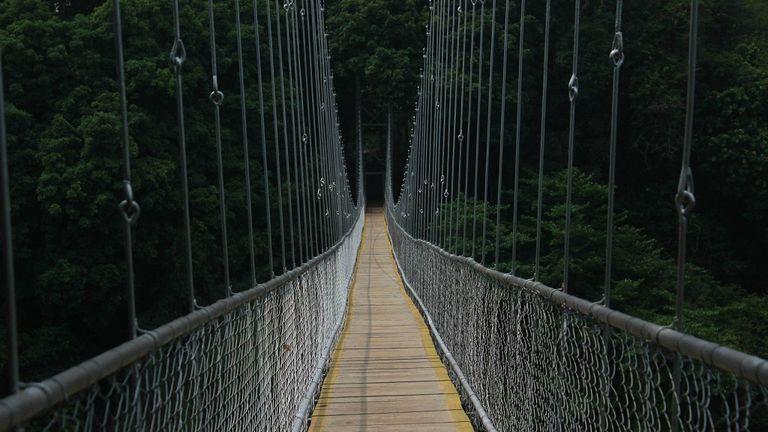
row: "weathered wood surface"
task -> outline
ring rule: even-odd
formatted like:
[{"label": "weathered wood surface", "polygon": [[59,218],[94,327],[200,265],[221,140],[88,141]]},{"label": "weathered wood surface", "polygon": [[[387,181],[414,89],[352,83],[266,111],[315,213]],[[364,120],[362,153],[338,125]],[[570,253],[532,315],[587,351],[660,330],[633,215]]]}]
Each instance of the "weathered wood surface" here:
[{"label": "weathered wood surface", "polygon": [[310,431],[380,431],[385,432],[416,431],[473,431],[471,424],[461,406],[458,394],[438,356],[426,326],[417,310],[405,291],[396,269],[381,208],[368,211],[361,249],[351,293],[346,325],[333,355],[329,373],[324,382],[320,398],[312,415]]}]

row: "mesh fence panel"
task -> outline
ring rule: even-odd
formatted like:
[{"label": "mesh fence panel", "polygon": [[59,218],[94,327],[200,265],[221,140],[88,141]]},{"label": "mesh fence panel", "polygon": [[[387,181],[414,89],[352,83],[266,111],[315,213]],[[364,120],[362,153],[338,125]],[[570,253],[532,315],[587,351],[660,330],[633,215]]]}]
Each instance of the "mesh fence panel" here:
[{"label": "mesh fence panel", "polygon": [[97,382],[27,424],[27,430],[64,431],[267,431],[290,430],[302,401],[310,390],[317,367],[322,367],[343,323],[349,286],[353,273],[364,220],[361,215],[351,234],[339,246],[297,277],[249,301],[160,347],[108,377]]},{"label": "mesh fence panel", "polygon": [[[644,339],[552,301],[536,291],[506,283],[476,268],[469,260],[452,258],[426,242],[414,240],[390,220],[390,234],[403,275],[430,315],[438,332],[498,430],[632,431],[757,431],[768,430],[768,386],[755,383]],[[465,407],[472,407],[464,393]]]}]

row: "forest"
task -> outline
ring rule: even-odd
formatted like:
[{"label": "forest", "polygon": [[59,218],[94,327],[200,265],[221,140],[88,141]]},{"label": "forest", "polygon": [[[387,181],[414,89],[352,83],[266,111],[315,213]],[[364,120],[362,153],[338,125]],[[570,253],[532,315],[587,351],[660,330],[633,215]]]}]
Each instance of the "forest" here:
[{"label": "forest", "polygon": [[[122,220],[116,208],[121,196],[120,126],[110,5],[101,0],[0,0],[0,46],[5,92],[20,337],[21,372],[24,382],[44,378],[125,340],[126,304]],[[768,358],[768,289],[763,282],[768,253],[768,5],[763,0],[701,1],[700,47],[692,163],[698,204],[690,222],[685,313],[687,332]],[[676,219],[673,200],[679,172],[685,107],[688,1],[652,0],[625,4],[623,29],[626,56],[620,90],[614,264],[615,308],[661,324],[670,324],[674,306]],[[135,233],[137,306],[140,326],[148,329],[184,314],[185,270],[174,75],[167,59],[174,39],[171,1],[125,0],[123,4],[131,152],[134,162],[134,187],[143,212]],[[350,174],[354,176],[356,93],[361,94],[365,170],[383,171],[386,112],[393,112],[395,192],[402,177],[422,59],[429,3],[415,0],[327,0],[323,7]],[[611,68],[608,58],[614,31],[614,1],[592,0],[582,2],[580,79],[574,195],[572,280],[575,294],[596,301],[601,297],[605,243]],[[201,304],[211,303],[226,294],[222,273],[212,106],[210,102],[210,48],[207,0],[182,0],[180,21],[188,58],[183,68],[195,278]],[[543,281],[553,287],[561,283],[568,110],[567,84],[571,71],[573,2],[553,1],[548,114],[545,149]],[[219,83],[226,96],[221,106],[232,281],[234,291],[248,287],[247,234],[233,0],[215,1]],[[534,241],[544,26],[544,1],[528,2],[523,58],[522,123],[513,122],[517,93],[506,91],[506,142],[513,142],[518,126],[522,133],[518,274],[530,277]],[[250,153],[258,281],[270,278],[261,161],[257,151]],[[271,116],[270,77],[258,89],[255,35],[253,20],[243,19],[246,101],[255,120],[260,92]],[[501,270],[510,267],[512,183],[502,185],[502,200],[489,209],[489,224],[494,225],[495,205],[502,208]],[[508,43],[510,68],[517,62],[517,21],[512,20]],[[513,152],[505,153],[504,178],[514,178]],[[497,28],[495,45],[501,47],[502,17],[485,18]],[[244,18],[252,15],[252,2],[241,0]],[[249,122],[248,135],[259,137],[259,122]],[[517,75],[509,73],[505,86],[514,89]],[[471,0],[457,1],[471,11]],[[499,105],[501,93],[495,91],[493,103]],[[520,2],[507,1],[514,11]]]},{"label": "forest", "polygon": [[[768,48],[768,8],[763,2],[744,0],[733,2],[701,1],[700,36],[692,163],[697,201],[689,226],[685,314],[686,330],[698,336],[765,357],[768,341],[765,337],[768,300],[762,269],[767,261],[764,174],[768,160],[768,69],[761,59]],[[625,4],[623,18],[625,61],[621,71],[618,138],[612,307],[660,324],[671,324],[674,313],[677,224],[674,202],[682,155],[689,14],[688,1],[651,1]],[[614,33],[615,1],[582,2],[578,105],[577,110],[571,279],[572,293],[597,302],[603,297],[612,67],[608,56]],[[381,101],[368,115],[382,120],[391,109],[400,127],[395,127],[395,193],[399,190],[407,149],[408,134],[419,71],[406,65],[420,64],[425,39],[424,18],[414,24],[414,10],[429,14],[420,2],[366,2],[343,0],[328,7],[331,48],[344,58],[336,63],[337,73],[364,77],[363,100]],[[569,102],[567,88],[572,66],[573,2],[553,2],[544,170],[542,281],[557,288],[562,282]],[[517,275],[533,276],[536,223],[545,2],[528,2],[523,57],[521,144]],[[511,263],[515,125],[516,74],[507,74],[505,141],[511,150],[505,152],[501,208],[500,270],[509,271]],[[510,71],[517,65],[519,2],[512,1],[508,45]],[[496,239],[490,234],[483,245],[478,234],[473,246],[467,233],[462,251],[486,249],[491,256]],[[491,137],[498,136],[501,90],[492,93]],[[503,17],[496,15],[494,47],[502,52]],[[384,153],[370,148],[366,154],[367,165],[383,164]],[[487,232],[495,233],[495,205],[487,208]],[[461,196],[439,212],[464,211]],[[498,90],[503,74],[498,54],[493,78]],[[473,197],[470,183],[468,205],[482,207],[482,196]],[[496,150],[492,150],[491,178],[496,178]],[[366,144],[383,139],[383,133],[370,133]],[[475,81],[474,93],[487,94],[487,83],[480,88]],[[472,2],[459,2],[469,14]],[[496,197],[494,183],[488,196]]]}]

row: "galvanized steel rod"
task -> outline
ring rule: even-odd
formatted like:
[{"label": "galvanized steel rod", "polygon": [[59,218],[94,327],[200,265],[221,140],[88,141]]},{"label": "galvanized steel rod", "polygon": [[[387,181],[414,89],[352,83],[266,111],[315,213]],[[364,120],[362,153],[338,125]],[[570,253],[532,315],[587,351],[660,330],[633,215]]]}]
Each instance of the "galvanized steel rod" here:
[{"label": "galvanized steel rod", "polygon": [[299,179],[299,165],[296,144],[299,138],[299,133],[296,115],[296,97],[295,93],[296,81],[294,73],[293,54],[291,49],[293,40],[292,36],[292,26],[289,18],[294,7],[294,3],[286,1],[282,7],[285,11],[286,47],[289,82],[289,100],[291,104],[290,115],[291,130],[292,134],[290,140],[293,159],[293,186],[295,187],[297,232],[299,237],[297,242],[299,251],[298,255],[300,264],[307,261],[309,257],[305,250],[305,241],[307,237],[306,231],[306,225],[302,219],[303,214],[301,202],[302,188]]},{"label": "galvanized steel rod", "polygon": [[476,258],[477,210],[477,204],[479,177],[479,169],[478,165],[480,157],[479,148],[480,150],[480,122],[482,98],[482,71],[484,31],[484,5],[486,0],[477,0],[481,2],[480,15],[479,53],[478,68],[477,105],[475,127],[476,130],[475,151],[473,205],[472,242],[471,257]]},{"label": "galvanized steel rod", "polygon": [[428,186],[431,167],[434,159],[430,157],[430,149],[432,149],[432,137],[435,131],[432,125],[434,118],[434,106],[436,54],[439,35],[438,19],[435,10],[435,1],[433,1],[430,7],[430,15],[429,44],[427,48],[427,54],[428,67],[426,73],[427,81],[425,110],[424,114],[425,118],[422,141],[420,145],[423,156],[423,160],[420,174],[418,178],[418,191],[419,197],[418,216],[419,221],[418,238],[427,239],[427,216],[429,212],[428,205]]},{"label": "galvanized steel rod", "polygon": [[445,179],[448,163],[450,134],[448,130],[448,122],[450,114],[450,92],[451,84],[450,69],[452,53],[451,44],[451,36],[453,25],[453,9],[451,5],[451,0],[445,0],[445,30],[442,49],[443,57],[440,82],[441,86],[441,95],[438,101],[439,120],[438,131],[438,165],[432,185],[433,195],[435,199],[434,229],[434,242],[444,248],[442,236],[442,212],[443,193],[442,189]]},{"label": "galvanized steel rod", "polygon": [[625,59],[623,47],[622,18],[623,0],[617,0],[616,5],[615,31],[612,49],[609,56],[613,64],[613,72],[612,95],[609,161],[608,198],[607,221],[605,274],[604,285],[604,295],[603,300],[606,307],[611,307],[612,254],[614,227],[614,203],[615,187],[616,155],[618,120],[619,89],[620,69]]},{"label": "galvanized steel rod", "polygon": [[439,80],[439,64],[442,42],[442,16],[438,8],[438,0],[433,2],[435,9],[435,26],[434,30],[435,34],[434,59],[432,70],[430,77],[431,84],[430,105],[430,116],[427,145],[426,154],[428,155],[423,188],[424,192],[424,206],[423,210],[424,220],[424,239],[428,240],[431,239],[431,216],[434,212],[432,202],[432,196],[430,187],[434,174],[437,161],[437,148],[436,143],[437,131],[435,127],[438,118],[437,105],[439,102],[439,92],[438,88]]},{"label": "galvanized steel rod", "polygon": [[[509,17],[509,0],[506,0],[505,5],[503,41],[501,98],[498,165],[496,212],[495,243],[494,267],[498,269],[500,238],[500,216],[502,192],[504,142],[505,132],[506,102],[506,87],[508,60],[508,39]],[[517,142],[519,145],[520,118],[519,119],[522,67],[522,37],[524,29],[523,24],[523,19],[525,8],[525,0],[521,1],[521,21],[519,45],[520,46],[518,63],[520,70],[518,77],[518,120],[516,126],[516,133],[518,133],[518,138]],[[515,237],[517,231],[513,230],[512,272],[514,275],[515,257]],[[516,223],[516,215],[512,217]],[[515,195],[515,207],[517,201]]]},{"label": "galvanized steel rod", "polygon": [[306,147],[308,140],[308,128],[305,117],[305,105],[304,100],[305,86],[302,68],[300,63],[301,55],[300,42],[299,19],[296,5],[292,6],[294,21],[294,57],[295,71],[297,78],[297,95],[298,113],[300,129],[299,146],[299,158],[301,166],[301,181],[304,192],[303,193],[305,220],[305,225],[308,232],[307,241],[308,243],[307,250],[308,258],[318,254],[318,240],[319,236],[318,229],[314,221],[315,210],[313,196],[313,189],[311,185]]},{"label": "galvanized steel rod", "polygon": [[180,173],[182,189],[182,200],[185,238],[185,255],[188,310],[191,312],[195,310],[196,304],[192,255],[192,243],[189,201],[188,168],[186,145],[186,136],[184,115],[183,88],[181,69],[187,55],[181,38],[179,5],[178,0],[173,0],[173,9],[175,36],[174,43],[170,55],[170,61],[174,72],[176,84],[176,100],[178,123],[180,166]]},{"label": "galvanized steel rod", "polygon": [[540,136],[537,201],[536,238],[533,279],[539,282],[541,275],[540,263],[543,207],[543,190],[544,160],[546,136],[547,100],[549,59],[550,37],[551,11],[551,0],[546,0],[544,53],[542,79],[541,113],[540,118]]},{"label": "galvanized steel rod", "polygon": [[[523,123],[522,119],[523,115],[523,95],[522,91],[523,85],[524,48],[525,30],[525,23],[526,1],[521,0],[520,9],[518,61],[517,96],[516,123],[515,157],[514,174],[513,197],[513,228],[511,260],[512,264],[511,273],[515,275],[517,264],[518,217],[519,199],[520,156],[521,138]],[[500,214],[497,208],[497,220],[496,249],[498,253]],[[500,156],[499,165],[499,177],[501,180],[502,170],[502,159]],[[501,182],[499,182],[498,204],[500,204],[501,200]]]},{"label": "galvanized steel rod", "polygon": [[135,300],[132,226],[136,223],[140,214],[140,206],[134,198],[134,194],[131,183],[131,163],[128,124],[127,100],[124,70],[124,61],[121,12],[120,7],[120,0],[113,0],[113,20],[116,49],[116,69],[120,98],[121,136],[123,159],[123,183],[125,199],[118,205],[124,221],[126,270],[127,282],[126,280],[128,315],[128,339],[135,339],[138,325],[136,317]]},{"label": "galvanized steel rod", "polygon": [[419,238],[427,239],[427,218],[429,211],[428,205],[429,185],[429,178],[434,159],[430,157],[432,148],[432,138],[435,132],[432,126],[435,115],[434,105],[436,55],[439,36],[439,23],[435,9],[435,2],[433,1],[430,7],[431,20],[430,27],[431,42],[428,48],[427,57],[429,62],[427,91],[426,118],[424,133],[424,137],[421,146],[423,149],[424,159],[421,176],[419,178],[419,186],[418,191],[421,197],[418,211],[420,223]]},{"label": "galvanized steel rod", "polygon": [[328,243],[329,236],[326,224],[324,222],[324,215],[321,180],[322,175],[318,161],[317,151],[318,139],[318,134],[317,117],[314,110],[315,105],[314,98],[314,81],[310,77],[315,75],[311,68],[311,55],[310,46],[311,42],[309,38],[311,33],[309,21],[306,17],[307,13],[306,8],[302,6],[301,13],[303,25],[303,35],[304,61],[306,70],[307,88],[307,102],[305,106],[309,120],[309,131],[307,145],[309,162],[311,170],[311,177],[313,181],[313,194],[316,188],[317,213],[315,220],[320,229],[319,249],[324,250]]},{"label": "galvanized steel rod", "polygon": [[684,327],[684,316],[683,312],[684,304],[685,274],[687,229],[688,218],[695,207],[695,200],[693,178],[690,163],[692,147],[696,75],[698,38],[699,0],[691,0],[690,7],[690,16],[687,93],[685,126],[682,161],[680,175],[676,197],[676,208],[678,215],[678,245],[676,279],[675,328],[680,332]]},{"label": "galvanized steel rod", "polygon": [[451,0],[445,0],[446,15],[444,40],[442,49],[443,57],[441,72],[441,95],[438,100],[439,122],[436,128],[438,132],[438,166],[433,184],[433,195],[435,199],[434,230],[434,243],[444,247],[442,235],[442,218],[443,189],[448,163],[450,134],[448,130],[448,120],[450,116],[450,74],[451,54],[453,14],[453,9],[450,4]]},{"label": "galvanized steel rod", "polygon": [[[455,136],[452,121],[454,116],[455,104],[454,92],[455,84],[454,64],[457,60],[457,53],[454,53],[457,46],[456,41],[456,23],[455,17],[457,13],[452,0],[449,0],[448,8],[449,18],[449,26],[447,46],[446,81],[446,94],[443,127],[442,125],[444,148],[444,167],[441,171],[439,181],[438,197],[440,201],[439,207],[440,229],[440,243],[444,249],[448,249],[447,236],[450,225],[450,211],[446,217],[446,210],[451,211],[447,208],[449,194],[447,186],[452,175],[452,162],[454,154]],[[448,224],[446,227],[446,219]]]},{"label": "galvanized steel rod", "polygon": [[266,15],[268,42],[269,62],[271,81],[272,107],[273,126],[275,161],[275,169],[277,181],[278,212],[279,218],[279,225],[281,241],[281,263],[282,265],[281,272],[287,272],[286,257],[286,244],[283,209],[283,186],[281,168],[281,163],[279,144],[280,140],[278,127],[278,110],[275,83],[275,72],[272,24],[272,20],[270,4],[270,0],[266,0]]},{"label": "galvanized steel rod", "polygon": [[[313,182],[314,173],[310,158],[309,145],[310,122],[307,118],[309,111],[306,99],[308,76],[305,72],[306,58],[303,48],[305,47],[305,13],[302,8],[300,15],[302,20],[297,19],[295,24],[296,30],[296,60],[299,89],[299,114],[302,133],[301,137],[300,152],[302,163],[302,174],[304,178],[305,192],[308,210],[308,222],[311,233],[311,245],[312,255],[317,255],[321,249],[321,241],[322,235],[317,216],[318,211]],[[301,23],[301,34],[299,30],[299,23]],[[301,60],[305,60],[302,65]]]},{"label": "galvanized steel rod", "polygon": [[286,177],[288,212],[288,234],[290,238],[291,268],[296,267],[296,235],[294,231],[293,200],[292,193],[290,157],[288,143],[288,136],[286,108],[284,69],[282,49],[282,37],[279,0],[275,0],[275,11],[276,33],[278,60],[278,65],[280,76],[280,95],[282,119],[283,139],[285,158]]},{"label": "galvanized steel rod", "polygon": [[570,251],[571,218],[572,208],[573,160],[574,155],[575,139],[575,127],[576,101],[578,94],[578,73],[579,41],[581,0],[575,0],[574,25],[573,51],[572,68],[572,75],[568,84],[570,105],[569,126],[568,160],[567,171],[566,202],[565,236],[564,243],[563,291],[567,293],[569,289]]},{"label": "galvanized steel rod", "polygon": [[241,119],[243,146],[244,174],[246,198],[246,211],[248,227],[248,244],[251,286],[256,286],[255,257],[252,206],[252,195],[250,173],[249,148],[247,129],[247,123],[244,74],[243,65],[242,40],[240,4],[240,0],[235,0],[235,17],[237,48],[238,71],[240,94]]},{"label": "galvanized steel rod", "polygon": [[491,32],[489,42],[490,47],[489,58],[488,87],[488,98],[486,118],[486,143],[485,166],[484,196],[483,205],[482,238],[481,261],[485,265],[486,247],[487,225],[488,185],[489,187],[489,166],[491,146],[491,130],[493,82],[494,56],[495,22],[496,0],[493,0],[491,10]]},{"label": "galvanized steel rod", "polygon": [[[453,72],[453,82],[451,102],[452,112],[452,116],[450,133],[451,143],[451,152],[449,168],[449,173],[446,180],[447,185],[444,195],[448,209],[448,223],[447,230],[445,234],[446,239],[445,244],[446,249],[456,249],[451,247],[456,243],[453,235],[453,214],[456,201],[455,197],[456,193],[454,189],[454,177],[461,178],[457,171],[457,152],[457,147],[461,145],[456,131],[457,127],[457,120],[459,104],[458,100],[459,86],[459,79],[460,75],[458,71],[460,60],[460,31],[463,11],[459,0],[459,6],[455,8],[456,20],[454,28],[453,43],[455,50]],[[460,156],[460,149],[458,152]]]},{"label": "galvanized steel rod", "polygon": [[232,295],[231,288],[229,262],[228,251],[225,190],[223,166],[222,146],[220,106],[224,99],[224,95],[219,88],[218,77],[218,69],[217,62],[213,0],[208,0],[208,7],[209,33],[210,40],[211,54],[212,91],[209,97],[214,106],[215,132],[215,139],[217,162],[217,171],[219,195],[219,212],[222,241],[222,252],[225,292],[225,296]]},{"label": "galvanized steel rod", "polygon": [[[462,186],[462,173],[466,178],[467,172],[462,170],[462,164],[464,148],[464,105],[466,69],[466,50],[467,12],[466,8],[467,2],[464,0],[459,7],[462,9],[461,42],[461,87],[459,92],[460,96],[458,119],[458,124],[459,130],[457,138],[459,144],[457,154],[457,174],[456,189],[454,197],[454,201],[456,210],[456,217],[455,232],[452,233],[454,240],[454,250],[457,254],[463,246],[463,239],[461,239],[461,244],[459,244],[460,239],[459,235],[461,216],[463,211],[462,204],[466,205],[466,199],[462,202],[461,198]],[[466,187],[464,190],[464,197],[466,197]]]},{"label": "galvanized steel rod", "polygon": [[253,0],[254,29],[255,37],[257,78],[259,99],[260,130],[262,161],[263,184],[265,199],[265,212],[267,227],[268,260],[271,278],[275,276],[273,257],[273,245],[271,219],[271,202],[270,198],[268,164],[266,145],[266,126],[264,110],[263,83],[260,42],[260,38],[257,0]]},{"label": "galvanized steel rod", "polygon": [[[320,176],[319,189],[322,191],[321,196],[324,210],[321,215],[322,223],[326,229],[326,239],[325,248],[332,244],[334,235],[333,227],[330,223],[329,217],[331,210],[331,204],[326,189],[326,183],[329,179],[327,164],[327,142],[324,135],[324,125],[320,113],[320,105],[321,105],[319,84],[316,79],[311,80],[312,96],[312,102],[311,106],[314,111],[313,119],[315,120],[316,130],[316,138],[315,143],[316,147],[316,162],[318,166],[318,172]],[[317,43],[317,24],[313,6],[315,2],[309,1],[307,4],[309,9],[307,11],[308,17],[308,21],[311,31],[308,31],[310,46],[309,67],[310,65],[313,77],[320,77],[318,62],[319,53]]]},{"label": "galvanized steel rod", "polygon": [[[472,108],[472,91],[473,87],[472,82],[473,72],[475,36],[475,20],[476,4],[477,0],[470,0],[472,7],[472,12],[469,61],[469,75],[467,113],[467,139],[465,162],[465,188],[462,231],[462,256],[467,256],[467,245],[468,202],[469,190],[470,167],[469,160],[471,159],[470,146],[471,142],[472,122],[473,113]],[[473,195],[473,209],[475,206],[475,198]]]},{"label": "galvanized steel rod", "polygon": [[448,80],[447,76],[450,53],[449,46],[449,37],[451,26],[449,0],[443,0],[444,9],[441,14],[442,25],[439,67],[437,73],[436,83],[439,87],[439,92],[436,98],[436,123],[435,145],[437,157],[430,184],[431,204],[430,212],[431,224],[431,237],[433,243],[442,246],[440,242],[439,217],[441,197],[440,184],[440,177],[444,176],[443,171],[445,167],[446,127],[445,123],[447,111],[446,107],[448,98]]}]

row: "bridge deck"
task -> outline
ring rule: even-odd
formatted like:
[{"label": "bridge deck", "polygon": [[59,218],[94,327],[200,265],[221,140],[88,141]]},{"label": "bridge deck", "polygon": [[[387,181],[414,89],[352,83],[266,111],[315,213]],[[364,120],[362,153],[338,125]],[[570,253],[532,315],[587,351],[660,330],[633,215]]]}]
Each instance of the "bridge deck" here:
[{"label": "bridge deck", "polygon": [[437,354],[428,330],[418,311],[405,292],[395,266],[382,209],[373,209],[368,212],[354,283],[352,288],[346,326],[335,350],[310,427],[310,431],[414,431],[473,431],[471,425],[461,406],[458,394]]}]

